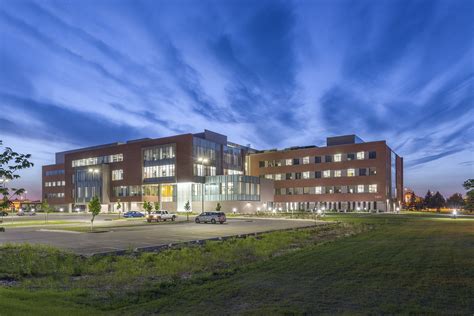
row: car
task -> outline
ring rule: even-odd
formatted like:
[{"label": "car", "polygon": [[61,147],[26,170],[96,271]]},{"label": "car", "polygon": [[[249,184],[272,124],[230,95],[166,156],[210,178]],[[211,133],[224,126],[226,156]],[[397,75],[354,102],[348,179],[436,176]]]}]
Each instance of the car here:
[{"label": "car", "polygon": [[165,221],[169,220],[174,221],[177,217],[177,215],[169,212],[165,210],[160,210],[162,211],[155,211],[146,216],[147,220],[147,222],[152,222]]},{"label": "car", "polygon": [[20,209],[17,214],[17,216],[36,216],[36,212],[32,210],[30,211],[25,211],[21,209]]},{"label": "car", "polygon": [[138,218],[146,216],[142,213],[137,211],[129,211],[123,214],[124,219],[125,218]]},{"label": "car", "polygon": [[227,221],[226,220],[226,216],[224,212],[210,211],[212,212],[204,212],[199,215],[195,218],[195,223],[206,223],[210,222],[210,223],[214,224],[218,222],[222,224]]},{"label": "car", "polygon": [[2,216],[8,216],[8,212],[7,212],[3,210],[0,211],[0,216],[4,217]]}]

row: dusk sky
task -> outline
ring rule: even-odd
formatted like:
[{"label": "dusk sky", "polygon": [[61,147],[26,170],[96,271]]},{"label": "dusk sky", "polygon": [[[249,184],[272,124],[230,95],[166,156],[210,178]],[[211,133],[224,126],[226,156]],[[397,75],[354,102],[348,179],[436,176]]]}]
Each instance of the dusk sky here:
[{"label": "dusk sky", "polygon": [[29,191],[28,198],[41,198],[41,165],[54,163],[54,153],[75,148],[145,137],[153,138],[208,129],[228,135],[231,141],[262,149],[304,145],[324,146],[327,135],[356,134],[366,141],[383,140],[405,160],[405,185],[423,196],[427,189],[439,190],[446,195],[462,191],[462,181],[474,175],[474,1],[374,1],[200,1],[0,1],[0,140],[20,152],[32,154],[35,167],[22,173],[23,179],[16,186],[23,185]]}]

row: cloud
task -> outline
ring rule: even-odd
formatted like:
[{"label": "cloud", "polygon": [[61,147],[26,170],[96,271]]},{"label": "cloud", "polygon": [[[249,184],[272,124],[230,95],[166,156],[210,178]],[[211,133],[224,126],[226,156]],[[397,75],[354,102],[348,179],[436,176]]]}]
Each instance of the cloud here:
[{"label": "cloud", "polygon": [[0,48],[0,109],[5,113],[0,120],[1,137],[16,141],[21,138],[42,160],[47,154],[39,152],[40,144],[56,141],[63,147],[75,147],[113,141],[200,131],[205,128],[227,134],[232,141],[249,143],[258,148],[286,147],[295,145],[322,144],[328,135],[355,133],[367,141],[385,139],[391,148],[404,157],[407,168],[405,184],[426,185],[433,165],[447,163],[440,176],[449,179],[440,190],[453,192],[463,173],[460,168],[473,169],[466,156],[472,155],[474,134],[474,41],[470,40],[474,22],[474,3],[470,1],[352,1],[338,2],[316,1],[238,1],[158,2],[148,0],[103,2],[88,0],[76,2],[38,1],[28,0],[5,3],[0,10],[0,35],[6,44]]}]

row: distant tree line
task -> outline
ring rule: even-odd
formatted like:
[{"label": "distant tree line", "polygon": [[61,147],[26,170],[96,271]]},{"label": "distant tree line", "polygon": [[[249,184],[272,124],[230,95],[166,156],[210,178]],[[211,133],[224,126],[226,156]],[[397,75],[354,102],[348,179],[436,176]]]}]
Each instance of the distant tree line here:
[{"label": "distant tree line", "polygon": [[431,190],[428,190],[424,198],[417,197],[414,193],[410,195],[410,199],[406,206],[409,209],[421,210],[422,209],[436,209],[438,213],[443,208],[447,207],[455,209],[464,209],[470,212],[474,212],[474,179],[467,179],[463,184],[463,186],[467,191],[465,200],[461,193],[455,193],[445,200],[444,196],[438,191],[433,194]]}]

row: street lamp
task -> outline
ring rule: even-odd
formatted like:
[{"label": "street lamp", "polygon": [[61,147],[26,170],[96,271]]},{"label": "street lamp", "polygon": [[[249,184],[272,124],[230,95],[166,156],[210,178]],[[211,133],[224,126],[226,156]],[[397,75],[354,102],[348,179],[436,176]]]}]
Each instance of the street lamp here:
[{"label": "street lamp", "polygon": [[455,209],[453,209],[452,216],[453,214],[453,219],[456,219],[457,215],[457,210]]},{"label": "street lamp", "polygon": [[[204,166],[210,161],[206,158],[204,157],[200,157],[196,160],[200,163],[199,164],[197,164],[202,166],[202,173],[205,178],[205,171]],[[204,197],[205,183],[202,183],[201,186],[201,202],[202,200],[201,211],[203,214],[204,210]],[[204,180],[205,182],[205,179]]]}]

